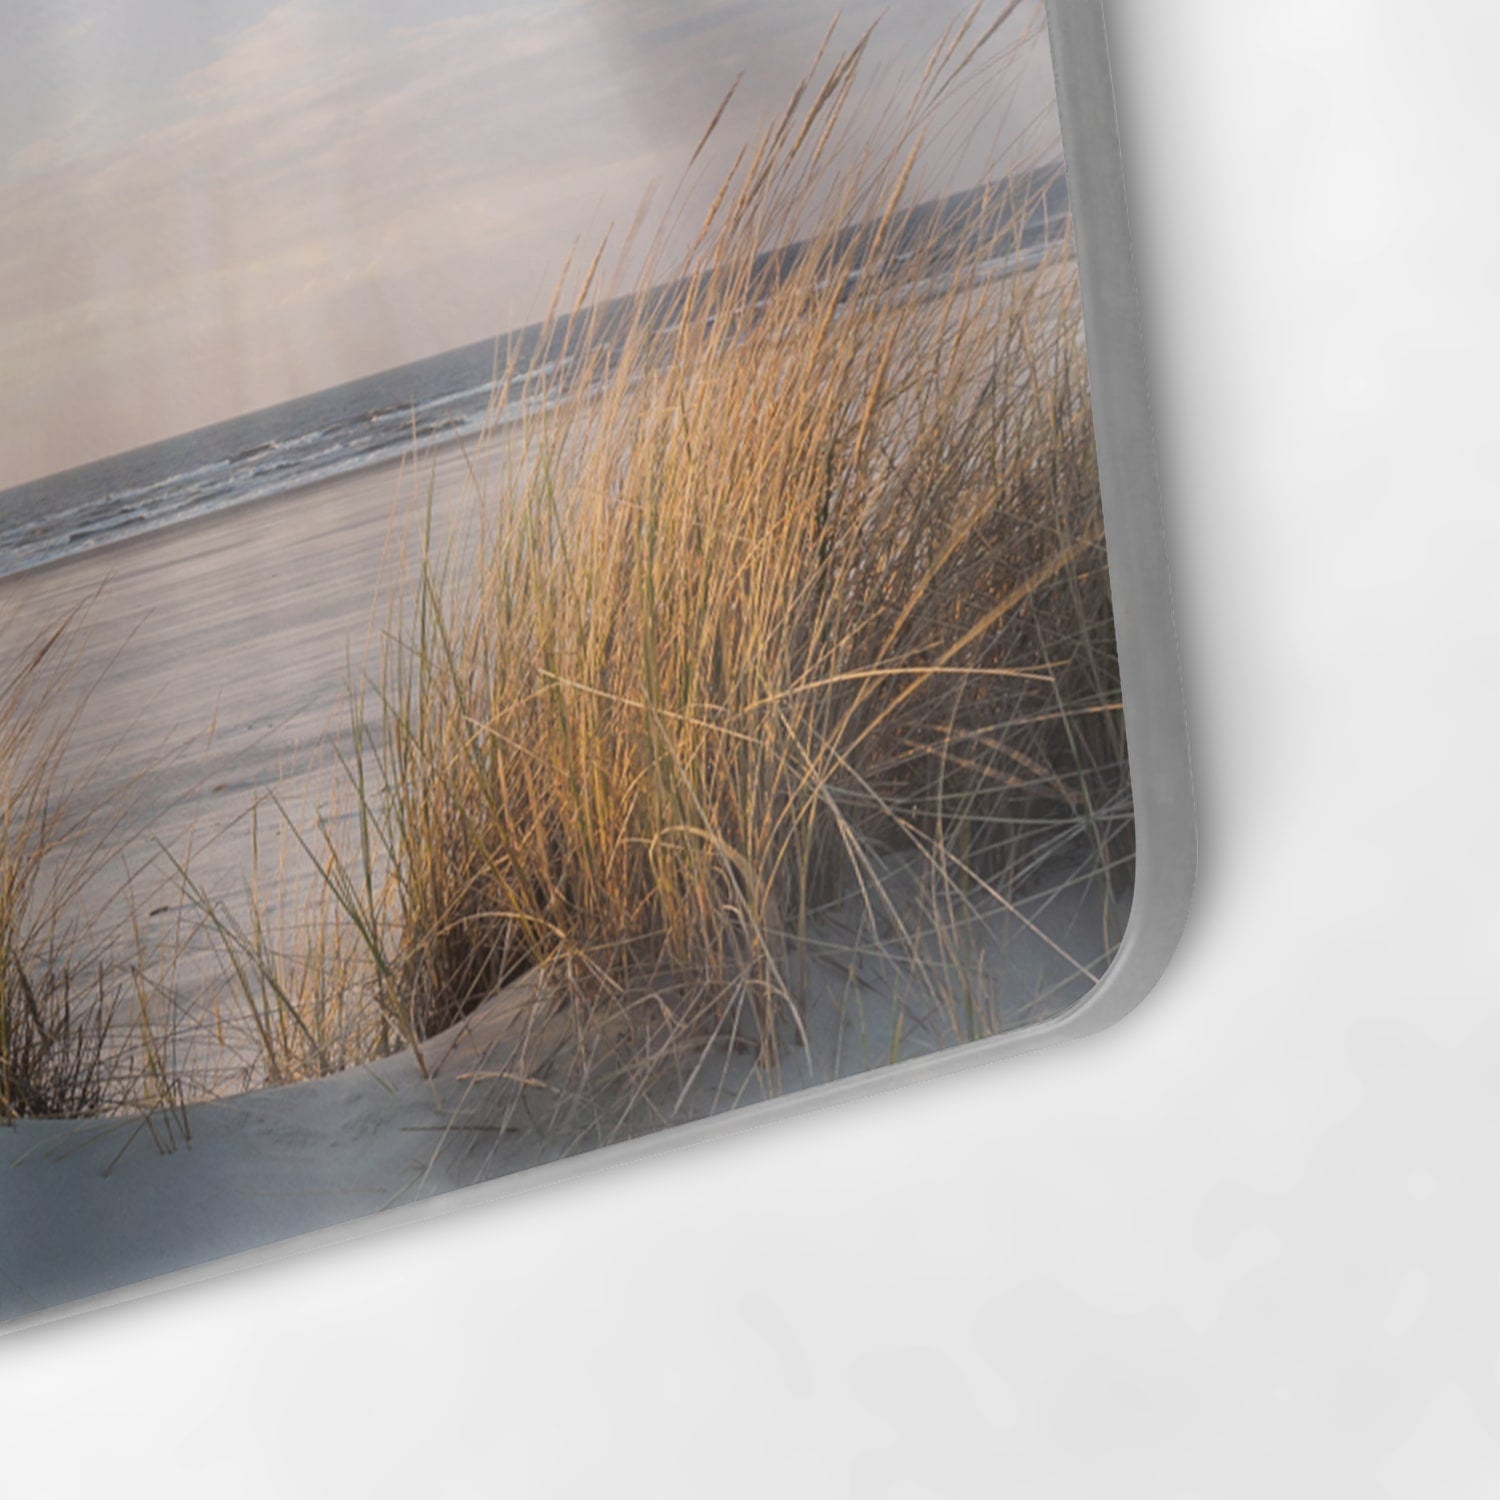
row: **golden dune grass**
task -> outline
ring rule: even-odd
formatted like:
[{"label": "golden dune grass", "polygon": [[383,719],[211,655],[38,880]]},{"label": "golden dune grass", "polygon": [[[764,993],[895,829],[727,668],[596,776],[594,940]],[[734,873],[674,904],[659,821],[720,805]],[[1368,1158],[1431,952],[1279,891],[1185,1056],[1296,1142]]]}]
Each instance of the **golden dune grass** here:
[{"label": "golden dune grass", "polygon": [[[783,117],[737,155],[683,260],[670,258],[686,193],[666,209],[656,236],[595,257],[570,304],[549,313],[550,355],[492,454],[478,545],[427,550],[417,588],[392,620],[381,672],[351,702],[352,742],[321,818],[283,807],[275,868],[235,904],[199,887],[186,860],[177,871],[223,959],[221,993],[203,1003],[246,1017],[260,1081],[284,1083],[353,1065],[440,1032],[523,973],[531,976],[485,1082],[506,1121],[521,1111],[545,1129],[609,1135],[671,1120],[712,1055],[741,1055],[774,1087],[783,1056],[804,1038],[807,945],[829,913],[855,905],[913,953],[957,954],[977,912],[1003,910],[1064,855],[1074,878],[1110,880],[1130,862],[1128,783],[1076,277],[1065,241],[1025,261],[1019,236],[1046,179],[1012,161],[960,211],[918,213],[964,136],[1006,105],[1007,54],[977,11],[944,38],[905,99],[864,86],[861,46],[819,59]],[[956,1042],[993,1030],[994,1018],[958,981],[939,1000]]]},{"label": "golden dune grass", "polygon": [[107,924],[98,920],[99,886],[114,880],[128,892],[129,877],[114,875],[113,847],[126,810],[91,801],[82,788],[65,788],[58,773],[90,688],[78,670],[88,610],[85,606],[39,629],[10,614],[0,625],[8,649],[0,663],[0,1124],[22,1117],[69,1118],[110,1110],[167,1111],[166,1129],[182,1095],[149,1015],[149,980],[140,962],[144,949],[134,922]]},{"label": "golden dune grass", "polygon": [[[477,555],[428,557],[418,595],[394,629],[376,694],[382,727],[344,766],[357,838],[297,834],[329,901],[313,948],[337,953],[334,991],[320,994],[316,968],[237,927],[227,942],[295,1015],[267,1056],[272,1077],[315,1071],[326,1009],[416,1046],[527,970],[537,974],[493,1086],[612,1130],[642,1111],[661,1121],[713,1049],[744,1051],[769,1075],[803,1032],[798,953],[818,915],[856,891],[885,926],[961,922],[980,896],[1007,903],[1020,871],[1082,842],[1102,872],[1124,857],[1129,805],[1076,277],[1063,247],[1032,268],[996,276],[995,259],[1014,254],[1040,180],[1022,172],[999,182],[962,214],[910,216],[910,183],[930,180],[955,122],[943,105],[961,85],[1003,90],[1004,58],[988,60],[974,18],[940,46],[906,111],[856,140],[847,121],[873,113],[859,86],[860,49],[818,67],[783,118],[739,157],[696,238],[674,298],[649,295],[665,277],[658,247],[622,289],[594,262],[572,317],[553,316],[551,350],[566,367],[573,399],[562,400],[555,371],[539,377],[487,507]],[[890,859],[917,860],[924,917],[895,907],[886,889]]]},{"label": "golden dune grass", "polygon": [[[57,764],[70,728],[70,712],[49,706],[45,680],[66,673],[70,620],[30,637],[0,674],[0,1122],[17,1116],[83,1113],[98,1106],[103,1094],[104,1023],[96,1014],[86,1024],[78,1016],[96,998],[75,993],[81,984],[62,954],[69,939],[62,922],[79,877],[76,865],[54,873],[56,859],[84,835],[77,818],[59,805],[53,793]],[[14,633],[20,622],[5,622]]]}]

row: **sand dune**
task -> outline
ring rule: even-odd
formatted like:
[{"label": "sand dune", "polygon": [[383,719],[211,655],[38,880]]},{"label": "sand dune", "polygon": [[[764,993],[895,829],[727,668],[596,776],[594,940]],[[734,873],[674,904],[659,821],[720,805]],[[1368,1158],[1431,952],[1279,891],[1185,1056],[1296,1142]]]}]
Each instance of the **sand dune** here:
[{"label": "sand dune", "polygon": [[[385,614],[407,575],[401,556],[431,506],[436,535],[461,535],[476,513],[476,456],[451,448],[411,472],[390,466],[212,516],[3,581],[0,606],[37,625],[89,600],[82,678],[93,683],[63,772],[92,798],[132,808],[118,848],[121,861],[150,873],[159,840],[179,849],[192,845],[194,878],[216,894],[232,894],[246,879],[252,849],[247,808],[273,787],[292,799],[311,788],[307,765],[345,726],[349,673],[369,664]],[[0,1133],[0,1321],[35,1315],[50,1307],[529,1168],[590,1143],[494,1122],[481,1081],[530,990],[525,978],[424,1049],[431,1077],[424,1077],[409,1052],[307,1084],[255,1092],[141,1120],[21,1121]],[[735,1056],[698,1080],[685,1119],[945,1049],[953,1038],[934,1026],[924,981],[898,951],[842,931],[837,912],[813,935],[807,1044],[790,1049],[774,1086]],[[1098,887],[1079,884],[1026,901],[1020,921],[997,908],[974,928],[973,970],[996,981],[994,1025],[1006,1029],[1068,1008],[1102,973],[1105,924]]]},{"label": "sand dune", "polygon": [[[484,1080],[504,1056],[508,1037],[533,991],[529,976],[499,993],[466,1020],[423,1045],[427,1078],[407,1052],[323,1079],[198,1105],[145,1126],[139,1120],[25,1121],[0,1130],[0,1322],[35,1317],[64,1302],[109,1291],[515,1174],[598,1144],[589,1138],[556,1137],[524,1120],[501,1122]],[[731,1055],[699,1077],[682,1113],[689,1120],[733,1108],[738,1113],[755,1104],[879,1068],[900,1053],[910,1068],[948,1045],[948,1037],[921,1029],[925,983],[898,953],[868,948],[854,966],[841,954],[836,919],[819,933],[810,972],[807,1046],[790,1050],[773,1089],[746,1058]],[[996,910],[975,934],[974,971],[995,977],[997,1004],[1007,1027],[1024,1023],[1035,1009],[1056,1013],[1093,987],[1087,976],[1058,956],[1061,947],[1097,962],[1103,912],[1097,884],[1022,902],[1023,921]]]}]

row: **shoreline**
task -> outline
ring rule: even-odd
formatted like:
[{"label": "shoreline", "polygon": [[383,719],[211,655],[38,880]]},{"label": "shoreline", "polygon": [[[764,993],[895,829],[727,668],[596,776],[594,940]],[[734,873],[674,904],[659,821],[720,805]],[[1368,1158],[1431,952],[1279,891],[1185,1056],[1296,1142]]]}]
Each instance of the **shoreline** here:
[{"label": "shoreline", "polygon": [[[294,481],[272,492],[229,501],[219,506],[143,526],[118,537],[49,558],[0,575],[0,605],[12,587],[48,572],[87,564],[104,555],[118,556],[134,548],[161,542],[161,538],[193,528],[209,526],[242,512],[267,509],[294,501],[321,489],[331,489],[392,471],[397,472],[413,465],[414,457],[409,449],[400,453],[384,456],[341,474]],[[437,456],[461,446],[464,439],[452,439],[423,450],[417,457]]]}]

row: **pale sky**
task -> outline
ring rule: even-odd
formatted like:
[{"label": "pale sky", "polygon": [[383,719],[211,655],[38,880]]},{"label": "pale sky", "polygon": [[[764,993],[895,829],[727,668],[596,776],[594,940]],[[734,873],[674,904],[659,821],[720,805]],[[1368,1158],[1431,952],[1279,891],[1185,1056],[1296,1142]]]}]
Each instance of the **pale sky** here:
[{"label": "pale sky", "polygon": [[[630,221],[649,184],[674,185],[713,111],[737,75],[745,77],[719,139],[740,140],[782,108],[836,10],[847,43],[882,12],[877,62],[907,68],[969,0],[372,0],[9,0],[0,13],[0,488],[507,330],[539,317],[571,244]],[[1051,65],[1043,41],[1029,49],[1014,117],[1050,131]]]}]

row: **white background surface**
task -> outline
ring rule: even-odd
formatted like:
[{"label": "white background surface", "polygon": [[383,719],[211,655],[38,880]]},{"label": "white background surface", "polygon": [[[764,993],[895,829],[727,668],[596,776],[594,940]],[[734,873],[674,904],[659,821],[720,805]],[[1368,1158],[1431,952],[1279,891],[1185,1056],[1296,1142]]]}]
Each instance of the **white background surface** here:
[{"label": "white background surface", "polygon": [[1142,1009],[1111,1033],[470,1212],[0,1341],[0,1485],[12,1495],[365,1495],[929,1497],[1470,1497],[1495,1493],[1500,1107],[1496,944],[1500,510],[1495,459],[1497,12],[1479,0],[1400,6],[1357,0],[1120,0],[1109,7],[1152,364],[1200,804],[1201,877],[1193,921],[1171,972]]}]

